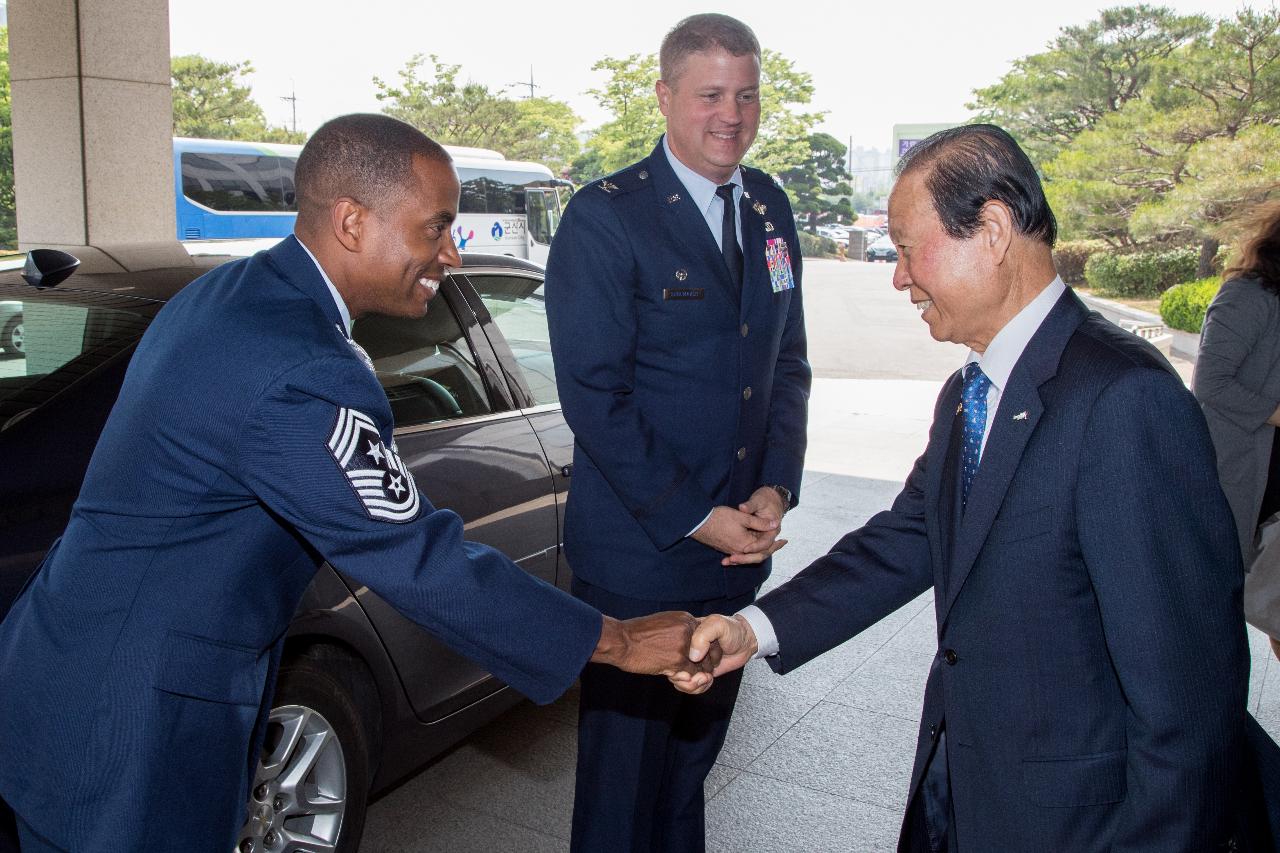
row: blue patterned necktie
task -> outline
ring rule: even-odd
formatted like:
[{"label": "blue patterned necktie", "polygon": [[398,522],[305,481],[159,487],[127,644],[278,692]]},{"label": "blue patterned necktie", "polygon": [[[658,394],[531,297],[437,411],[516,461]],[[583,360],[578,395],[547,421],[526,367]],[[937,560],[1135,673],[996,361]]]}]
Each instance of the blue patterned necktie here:
[{"label": "blue patterned necktie", "polygon": [[981,369],[977,362],[970,362],[965,368],[962,398],[964,418],[962,464],[962,509],[967,502],[967,497],[980,460],[987,416],[987,396],[991,383]]}]

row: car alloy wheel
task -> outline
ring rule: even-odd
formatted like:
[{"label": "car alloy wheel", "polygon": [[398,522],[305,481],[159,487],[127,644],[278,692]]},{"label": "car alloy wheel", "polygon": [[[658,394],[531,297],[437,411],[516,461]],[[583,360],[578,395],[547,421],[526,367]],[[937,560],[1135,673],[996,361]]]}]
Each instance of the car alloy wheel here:
[{"label": "car alloy wheel", "polygon": [[304,851],[311,853],[357,853],[363,829],[371,778],[370,763],[378,738],[367,722],[377,715],[377,705],[369,705],[377,690],[360,663],[330,646],[317,645],[285,658],[280,668],[260,757],[249,796],[246,819],[233,848],[238,853],[278,853]]},{"label": "car alloy wheel", "polygon": [[256,773],[246,824],[242,829],[237,849],[241,853],[291,853],[295,851],[336,851],[347,803],[347,771],[342,745],[334,728],[324,716],[314,709],[299,705],[285,705],[273,709],[269,719],[266,745]]}]

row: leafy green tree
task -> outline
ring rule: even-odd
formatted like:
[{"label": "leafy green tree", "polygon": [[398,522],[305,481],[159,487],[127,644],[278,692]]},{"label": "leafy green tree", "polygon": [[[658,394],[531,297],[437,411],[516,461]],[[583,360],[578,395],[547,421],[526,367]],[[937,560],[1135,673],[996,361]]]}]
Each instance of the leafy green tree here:
[{"label": "leafy green tree", "polygon": [[587,90],[613,118],[592,132],[585,146],[592,156],[589,162],[603,174],[608,174],[642,158],[650,153],[665,128],[665,120],[660,111],[654,86],[658,76],[658,63],[656,55],[633,54],[621,59],[606,57],[593,64],[591,71],[608,71],[610,76],[603,87]]},{"label": "leafy green tree", "polygon": [[[578,152],[579,146],[575,133],[580,120],[566,103],[548,98],[512,99],[477,82],[458,83],[459,65],[442,63],[436,55],[412,57],[398,73],[399,81],[395,86],[375,76],[376,98],[385,103],[384,112],[415,126],[442,144],[481,147],[497,150],[510,158],[541,162],[557,173],[565,170]],[[424,75],[424,67],[429,61],[431,66]]]},{"label": "leafy green tree", "polygon": [[174,132],[176,136],[257,141],[303,142],[306,134],[291,132],[282,127],[269,127],[261,107],[253,98],[250,88],[240,79],[254,70],[250,62],[230,63],[219,62],[197,54],[172,57],[171,64]]},{"label": "leafy green tree", "polygon": [[809,231],[816,233],[817,225],[843,218],[852,219],[853,210],[848,196],[853,192],[848,183],[849,175],[845,164],[846,146],[827,133],[816,133],[808,136],[809,157],[801,164],[779,173],[779,180],[792,198],[794,211],[798,219],[802,220]]},{"label": "leafy green tree", "polygon": [[17,247],[16,206],[13,173],[11,99],[7,26],[0,26],[0,247]]},{"label": "leafy green tree", "polygon": [[822,113],[802,111],[798,108],[810,103],[814,92],[814,85],[810,74],[796,70],[792,62],[776,51],[766,49],[762,51],[760,96],[762,116],[758,138],[746,158],[748,163],[774,176],[808,162],[811,155],[809,148],[812,129],[823,117]]},{"label": "leafy green tree", "polygon": [[1257,197],[1268,182],[1276,180],[1277,134],[1253,129],[1280,125],[1280,11],[1257,13],[1246,8],[1154,64],[1147,93],[1132,99],[1079,134],[1045,168],[1050,198],[1061,218],[1065,236],[1099,237],[1120,245],[1152,240],[1201,244],[1201,273],[1206,275],[1217,251],[1220,226]]},{"label": "leafy green tree", "polygon": [[1144,95],[1159,64],[1182,46],[1211,29],[1211,22],[1202,15],[1179,16],[1168,8],[1140,5],[1103,10],[1098,19],[1081,26],[1063,28],[1044,52],[1014,60],[1013,68],[994,85],[974,91],[975,99],[967,108],[978,112],[977,120],[996,123],[1015,135],[1037,164],[1049,161],[1079,134],[1095,126],[1103,117]]},{"label": "leafy green tree", "polygon": [[582,148],[576,132],[581,120],[567,103],[549,98],[535,97],[517,101],[517,120],[511,140],[498,148],[510,158],[543,163],[557,175],[565,175]]}]

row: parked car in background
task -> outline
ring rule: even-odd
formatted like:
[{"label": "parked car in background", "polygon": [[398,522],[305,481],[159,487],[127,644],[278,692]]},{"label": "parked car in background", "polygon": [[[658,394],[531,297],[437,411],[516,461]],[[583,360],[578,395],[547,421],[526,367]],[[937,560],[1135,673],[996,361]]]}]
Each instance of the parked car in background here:
[{"label": "parked car in background", "polygon": [[[354,325],[354,337],[368,353],[393,411],[400,453],[433,505],[455,510],[466,524],[468,538],[500,548],[531,574],[566,588],[570,577],[560,549],[562,509],[571,470],[573,437],[560,413],[542,296],[542,270],[532,263],[507,257],[469,254],[466,268],[447,275],[426,317],[417,320],[366,316]],[[290,625],[246,826],[236,844],[240,852],[357,850],[368,797],[394,784],[521,699],[512,690],[399,614],[375,594],[325,564],[317,572]],[[17,305],[33,318],[20,355],[0,362],[0,619],[65,526],[91,456],[139,339],[165,302],[200,274],[231,259],[188,244],[195,265],[172,269],[100,272],[81,270],[56,287],[36,290],[15,271],[0,272],[0,306]]]},{"label": "parked car in background", "polygon": [[898,258],[898,253],[895,245],[887,235],[882,235],[874,240],[866,249],[866,260],[870,262],[879,261],[896,262]]},{"label": "parked car in background", "polygon": [[23,303],[19,301],[0,301],[0,353],[7,355],[18,355],[23,352],[24,344],[24,320]]},{"label": "parked car in background", "polygon": [[849,242],[849,233],[845,227],[833,225],[821,225],[816,227],[818,234],[834,241],[839,245],[847,249]]}]

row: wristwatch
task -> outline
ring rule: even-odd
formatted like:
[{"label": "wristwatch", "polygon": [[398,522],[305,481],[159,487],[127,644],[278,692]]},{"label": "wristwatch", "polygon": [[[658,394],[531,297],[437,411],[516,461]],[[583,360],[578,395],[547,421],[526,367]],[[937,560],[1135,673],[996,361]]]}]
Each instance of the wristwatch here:
[{"label": "wristwatch", "polygon": [[790,490],[783,486],[775,484],[768,484],[767,487],[775,491],[781,498],[784,505],[783,511],[784,515],[790,509],[792,502],[792,494]]}]

